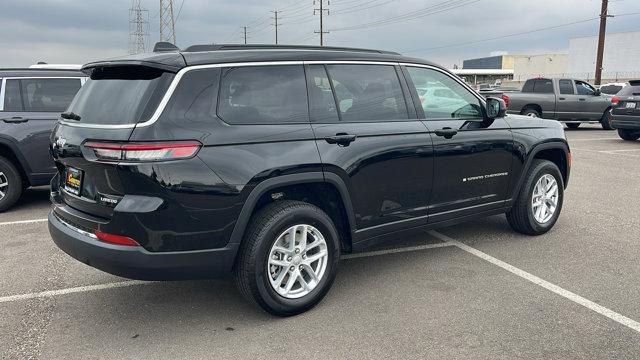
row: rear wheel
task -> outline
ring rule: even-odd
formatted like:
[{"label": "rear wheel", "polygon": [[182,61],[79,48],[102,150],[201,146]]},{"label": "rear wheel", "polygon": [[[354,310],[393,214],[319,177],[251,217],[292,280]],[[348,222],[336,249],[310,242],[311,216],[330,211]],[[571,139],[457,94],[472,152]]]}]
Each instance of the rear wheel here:
[{"label": "rear wheel", "polygon": [[611,126],[610,119],[611,121],[611,115],[609,110],[607,110],[603,115],[600,122],[601,122],[602,128],[605,130],[611,130],[615,129]]},{"label": "rear wheel", "polygon": [[564,188],[562,176],[557,166],[552,162],[547,160],[535,159],[532,164],[527,174],[517,199],[512,208],[507,214],[507,219],[512,228],[516,231],[524,234],[533,235],[539,235],[545,233],[552,228],[557,220],[561,210],[563,202],[563,192]]},{"label": "rear wheel", "polygon": [[618,129],[618,134],[621,139],[629,141],[634,141],[639,139],[640,137],[640,130],[632,131],[634,130],[624,129]]},{"label": "rear wheel", "polygon": [[542,116],[541,115],[539,111],[533,108],[525,108],[522,113],[522,115],[538,118]]},{"label": "rear wheel", "polygon": [[287,200],[272,203],[254,215],[245,236],[234,271],[237,286],[244,296],[257,304],[269,313],[279,316],[291,316],[307,311],[320,302],[329,290],[335,277],[337,265],[339,258],[338,233],[330,217],[319,208],[308,203]]},{"label": "rear wheel", "polygon": [[21,196],[23,189],[22,179],[16,167],[7,159],[3,157],[0,157],[0,212],[7,210],[15,204]]},{"label": "rear wheel", "polygon": [[566,124],[568,128],[572,129],[576,129],[582,124],[578,123],[568,123]]}]

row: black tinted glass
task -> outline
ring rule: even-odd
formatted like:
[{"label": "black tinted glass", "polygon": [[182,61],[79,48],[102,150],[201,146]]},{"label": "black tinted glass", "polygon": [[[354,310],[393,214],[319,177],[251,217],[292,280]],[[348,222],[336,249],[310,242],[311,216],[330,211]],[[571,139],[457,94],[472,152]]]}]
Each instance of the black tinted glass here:
[{"label": "black tinted glass", "polygon": [[640,85],[627,85],[619,91],[617,95],[622,96],[636,96],[640,95]]},{"label": "black tinted glass", "polygon": [[534,93],[552,93],[554,92],[553,88],[553,84],[552,80],[548,79],[536,79],[534,83]]},{"label": "black tinted glass", "polygon": [[606,94],[613,95],[618,93],[623,87],[624,86],[616,85],[606,85],[608,86],[602,86],[601,89],[600,87],[601,93]]},{"label": "black tinted glass", "polygon": [[408,119],[407,108],[397,74],[393,66],[381,65],[328,65],[327,67],[336,95],[339,110],[343,121],[380,121],[402,119]]},{"label": "black tinted glass", "polygon": [[5,88],[4,111],[21,111],[23,110],[21,98],[20,93],[20,85],[19,80],[6,80]]},{"label": "black tinted glass", "polygon": [[335,101],[330,83],[327,74],[323,65],[310,65],[307,72],[310,115],[311,121],[316,122],[334,122],[338,121],[338,115]]},{"label": "black tinted glass", "polygon": [[218,110],[218,114],[225,121],[232,124],[264,124],[297,123],[308,122],[308,113],[307,92],[303,67],[296,65],[291,66],[287,65],[277,66],[240,67],[225,69],[222,72]]},{"label": "black tinted glass", "polygon": [[163,119],[167,119],[178,123],[182,120],[199,121],[209,121],[216,116],[216,103],[220,73],[220,68],[187,71],[181,79],[173,94],[171,99],[162,115]]},{"label": "black tinted glass", "polygon": [[69,105],[81,86],[81,79],[36,78],[37,79],[20,79],[24,111],[30,111],[63,112]]},{"label": "black tinted glass", "polygon": [[569,80],[560,80],[559,83],[560,94],[574,94],[573,81]]},{"label": "black tinted glass", "polygon": [[527,80],[523,86],[522,91],[523,92],[529,93],[533,92],[534,86],[534,80],[530,80]]},{"label": "black tinted glass", "polygon": [[81,89],[69,107],[70,111],[82,117],[79,123],[116,125],[125,124],[133,124],[148,120],[154,112],[175,74],[153,69],[133,66],[127,67],[95,69],[90,78]]}]

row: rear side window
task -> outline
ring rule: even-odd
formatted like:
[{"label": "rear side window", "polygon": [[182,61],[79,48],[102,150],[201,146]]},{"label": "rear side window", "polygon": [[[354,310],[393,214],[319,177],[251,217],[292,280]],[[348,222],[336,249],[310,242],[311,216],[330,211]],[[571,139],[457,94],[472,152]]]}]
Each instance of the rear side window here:
[{"label": "rear side window", "polygon": [[65,111],[78,91],[81,87],[81,80],[69,78],[36,78],[32,79],[21,79],[21,92],[24,111],[43,112],[61,112]]},{"label": "rear side window", "polygon": [[617,95],[622,96],[640,96],[640,84],[636,85],[628,85],[623,88],[619,91]]},{"label": "rear side window", "polygon": [[522,92],[527,93],[532,93],[534,88],[534,80],[530,79],[528,80],[527,80],[523,86],[522,91]]},{"label": "rear side window", "polygon": [[192,70],[185,73],[175,90],[172,97],[162,115],[162,118],[180,123],[181,120],[196,121],[209,121],[216,116],[216,103],[220,73],[220,68],[206,69]]},{"label": "rear side window", "polygon": [[352,122],[396,120],[409,118],[406,104],[397,73],[393,66],[383,65],[328,65],[327,69],[337,98],[338,108],[342,121]]},{"label": "rear side window", "polygon": [[551,79],[536,79],[534,82],[534,87],[533,92],[536,93],[549,93],[549,94],[554,92],[553,87],[553,83]]},{"label": "rear side window", "polygon": [[560,94],[574,94],[573,82],[574,81],[566,79],[562,79],[564,80],[559,80],[559,86]]},{"label": "rear side window", "polygon": [[337,122],[339,118],[331,85],[324,66],[322,65],[310,65],[307,70],[310,117],[312,122]]},{"label": "rear side window", "polygon": [[21,111],[23,110],[21,97],[20,92],[20,81],[16,80],[8,79],[6,81],[5,88],[4,111]]},{"label": "rear side window", "polygon": [[232,124],[269,124],[302,123],[309,122],[307,94],[304,71],[302,65],[274,65],[270,66],[238,67],[223,69],[220,82],[220,91],[218,107],[218,115],[226,122]]},{"label": "rear side window", "polygon": [[81,116],[80,123],[114,125],[136,124],[150,119],[168,88],[174,74],[151,68],[136,66],[125,66],[127,67],[97,68],[92,71],[90,78],[81,89],[69,107],[69,111]]}]

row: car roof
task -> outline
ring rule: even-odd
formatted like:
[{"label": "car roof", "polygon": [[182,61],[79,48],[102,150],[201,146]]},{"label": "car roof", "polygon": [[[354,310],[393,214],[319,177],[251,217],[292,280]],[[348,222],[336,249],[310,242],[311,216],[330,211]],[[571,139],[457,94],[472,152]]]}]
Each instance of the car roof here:
[{"label": "car roof", "polygon": [[[377,50],[361,49],[300,46],[240,46],[236,45],[230,46],[201,46],[188,47],[186,51],[170,51],[139,54],[90,63],[82,67],[85,71],[90,68],[106,66],[138,65],[156,67],[169,71],[176,72],[185,67],[192,66],[228,63],[284,61],[362,61],[407,62],[427,65],[445,69],[439,65],[420,59],[406,57],[396,53]],[[206,51],[190,51],[203,49]]]},{"label": "car roof", "polygon": [[7,77],[85,77],[87,75],[78,70],[50,69],[26,68],[18,68],[4,69],[0,68],[0,78]]}]

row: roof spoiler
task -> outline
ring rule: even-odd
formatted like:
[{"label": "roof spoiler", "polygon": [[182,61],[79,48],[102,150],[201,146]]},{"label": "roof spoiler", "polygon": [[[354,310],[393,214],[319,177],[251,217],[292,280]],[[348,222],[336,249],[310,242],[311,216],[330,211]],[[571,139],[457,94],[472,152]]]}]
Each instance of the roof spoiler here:
[{"label": "roof spoiler", "polygon": [[179,51],[180,49],[175,45],[169,42],[158,42],[154,45],[153,52],[162,52]]}]

